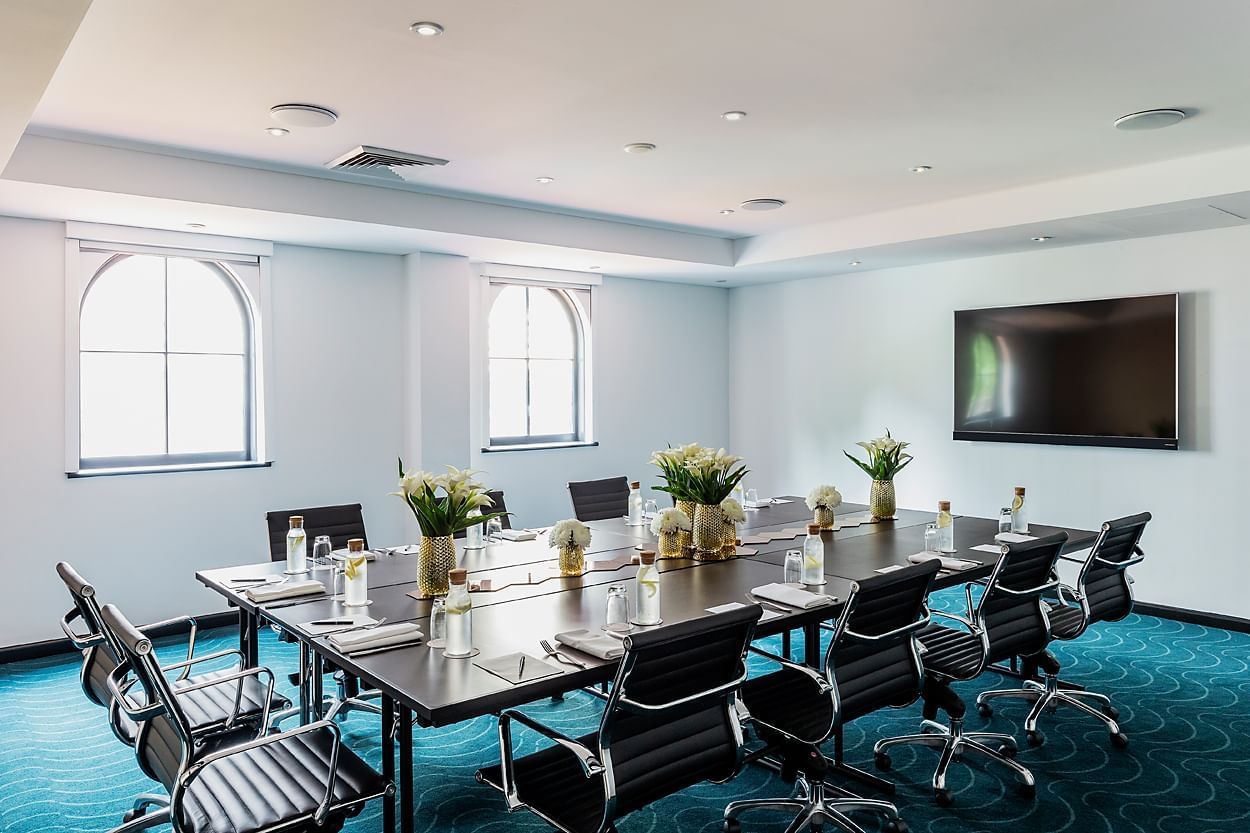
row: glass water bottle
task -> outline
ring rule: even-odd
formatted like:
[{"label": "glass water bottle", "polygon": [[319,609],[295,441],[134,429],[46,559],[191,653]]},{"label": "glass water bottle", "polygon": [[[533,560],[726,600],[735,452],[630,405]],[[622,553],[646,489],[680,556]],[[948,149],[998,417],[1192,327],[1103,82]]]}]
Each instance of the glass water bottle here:
[{"label": "glass water bottle", "polygon": [[467,582],[467,569],[457,568],[449,571],[449,590],[446,603],[446,647],[443,655],[450,657],[467,657],[473,654],[472,625],[472,605]]},{"label": "glass water bottle", "polygon": [[939,501],[937,520],[939,552],[952,553],[956,552],[954,539],[953,518],[950,510],[951,506],[950,501]]},{"label": "glass water bottle", "polygon": [[1029,528],[1025,503],[1025,487],[1015,487],[1011,510],[1012,523],[1011,529],[1012,533],[1028,534]]},{"label": "glass water bottle", "polygon": [[[474,523],[473,525],[466,528],[465,549],[482,549],[484,546],[483,523]],[[483,514],[480,509],[474,509],[469,512],[469,517],[479,517]]]},{"label": "glass water bottle", "polygon": [[307,572],[307,546],[306,535],[303,525],[305,519],[301,516],[290,516],[289,520],[290,528],[286,537],[286,573],[291,574],[301,574]]},{"label": "glass water bottle", "polygon": [[628,526],[643,526],[643,503],[639,481],[634,481],[630,483],[630,489],[628,499]]},{"label": "glass water bottle", "polygon": [[824,565],[824,545],[820,536],[820,526],[810,523],[807,527],[807,535],[804,541],[803,554],[802,583],[806,585],[821,585],[825,584]]},{"label": "glass water bottle", "polygon": [[368,605],[367,580],[367,559],[363,551],[364,543],[363,539],[355,538],[347,540],[348,552],[344,567],[344,585],[343,604],[348,607],[362,607]]},{"label": "glass water bottle", "polygon": [[640,553],[640,564],[637,575],[636,599],[636,624],[646,626],[661,624],[660,585],[660,575],[656,562],[656,551],[645,550]]}]

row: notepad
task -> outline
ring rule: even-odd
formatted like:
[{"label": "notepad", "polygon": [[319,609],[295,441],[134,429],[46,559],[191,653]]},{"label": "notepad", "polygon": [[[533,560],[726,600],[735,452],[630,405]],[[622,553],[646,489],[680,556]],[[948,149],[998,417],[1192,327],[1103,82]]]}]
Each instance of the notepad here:
[{"label": "notepad", "polygon": [[995,536],[996,540],[1009,543],[1020,543],[1037,540],[1037,536],[1010,532],[999,533]]}]

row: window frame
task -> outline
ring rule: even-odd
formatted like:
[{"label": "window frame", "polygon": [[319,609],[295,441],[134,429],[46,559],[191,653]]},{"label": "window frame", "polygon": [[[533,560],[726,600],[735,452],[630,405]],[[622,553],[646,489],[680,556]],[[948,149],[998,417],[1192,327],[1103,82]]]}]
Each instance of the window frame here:
[{"label": "window frame", "polygon": [[[484,274],[482,313],[482,382],[480,386],[482,406],[481,422],[484,441],[481,448],[482,452],[498,452],[578,447],[599,445],[593,440],[592,371],[593,319],[597,282],[576,283],[563,280],[547,280],[489,274]],[[565,306],[574,327],[575,348],[573,389],[574,393],[574,432],[569,434],[493,436],[490,429],[491,386],[490,377],[490,316],[499,293],[510,286],[554,291]],[[530,401],[530,392],[527,380],[526,400],[527,420]],[[578,276],[584,279],[598,276]],[[533,361],[527,354],[526,361]]]},{"label": "window frame", "polygon": [[[204,235],[99,226],[67,223],[66,254],[66,475],[72,477],[263,467],[272,465],[265,455],[265,408],[264,404],[266,357],[263,322],[268,309],[268,267],[273,245],[255,241],[241,241]],[[81,454],[81,313],[83,304],[95,280],[123,256],[144,255],[185,258],[203,262],[229,282],[244,323],[244,449],[239,452],[207,452],[83,458]],[[164,357],[181,351],[169,351],[167,331]],[[165,431],[169,432],[167,388]]]}]

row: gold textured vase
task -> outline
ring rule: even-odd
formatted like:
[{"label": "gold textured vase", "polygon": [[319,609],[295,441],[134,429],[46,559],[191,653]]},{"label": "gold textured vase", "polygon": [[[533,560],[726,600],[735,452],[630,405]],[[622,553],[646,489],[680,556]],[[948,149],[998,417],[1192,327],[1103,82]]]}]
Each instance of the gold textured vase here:
[{"label": "gold textured vase", "polygon": [[[691,530],[681,530],[677,533],[678,537],[678,543],[681,550],[687,550],[693,546],[693,529]],[[692,501],[682,500],[678,500],[675,507],[685,513],[691,521],[693,527],[696,504]]]},{"label": "gold textured vase", "polygon": [[687,538],[691,533],[678,530],[670,532],[661,532],[659,535],[658,557],[662,559],[668,559],[684,557],[684,548],[681,543],[681,537],[683,533]]},{"label": "gold textured vase", "polygon": [[834,527],[836,522],[836,515],[833,509],[823,506],[817,506],[814,511],[813,523],[824,529],[830,529]]},{"label": "gold textured vase", "polygon": [[696,504],[693,520],[693,530],[694,560],[709,561],[722,560],[726,558],[723,551],[725,520],[720,505]]},{"label": "gold textured vase", "polygon": [[897,506],[895,486],[892,480],[873,480],[870,491],[869,502],[869,510],[874,520],[894,518]]},{"label": "gold textured vase", "polygon": [[722,543],[721,549],[724,556],[729,557],[736,555],[737,549],[737,525],[725,518],[723,522]]},{"label": "gold textured vase", "polygon": [[559,547],[559,572],[565,576],[581,576],[585,571],[585,556],[583,547],[575,545],[569,545]]},{"label": "gold textured vase", "polygon": [[423,536],[420,541],[417,563],[417,591],[421,598],[431,598],[448,594],[449,588],[449,572],[457,566],[457,554],[453,536]]}]

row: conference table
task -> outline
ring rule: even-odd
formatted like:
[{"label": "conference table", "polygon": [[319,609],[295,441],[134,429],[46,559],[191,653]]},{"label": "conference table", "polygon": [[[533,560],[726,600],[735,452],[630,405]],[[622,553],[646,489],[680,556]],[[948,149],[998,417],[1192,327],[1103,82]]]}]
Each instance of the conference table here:
[{"label": "conference table", "polygon": [[[271,623],[295,638],[301,657],[300,710],[303,721],[320,717],[323,664],[341,669],[381,692],[382,775],[396,783],[398,795],[384,799],[384,828],[414,831],[413,727],[448,725],[612,681],[618,662],[562,648],[562,652],[583,662],[583,669],[555,662],[561,673],[516,683],[490,673],[475,663],[520,652],[544,660],[539,640],[554,642],[556,633],[582,628],[594,631],[603,626],[608,588],[615,583],[632,587],[638,550],[657,548],[649,527],[630,527],[622,517],[590,522],[593,543],[587,549],[587,573],[565,578],[555,572],[556,551],[547,546],[545,531],[530,542],[489,542],[481,549],[467,549],[457,540],[459,564],[468,569],[472,591],[475,659],[452,659],[422,644],[352,658],[303,627],[309,622],[351,613],[326,595],[255,603],[231,580],[273,575],[278,567],[271,561],[196,572],[196,578],[239,609],[240,648],[249,664],[258,662],[260,628]],[[709,609],[730,603],[752,603],[751,589],[782,580],[785,552],[801,546],[800,531],[812,517],[800,497],[783,497],[784,502],[749,511],[738,532],[744,543],[735,558],[704,563],[685,558],[660,560],[663,620],[666,625],[710,615]],[[791,631],[804,633],[804,662],[819,665],[819,624],[838,616],[855,583],[886,568],[908,565],[908,556],[924,550],[924,528],[935,514],[900,508],[894,519],[870,522],[866,506],[843,503],[825,560],[826,584],[818,590],[836,598],[832,605],[781,612],[767,605],[757,628],[758,637],[782,634],[787,655]],[[413,554],[379,554],[368,565],[368,616],[391,623],[414,622],[427,633],[431,601],[415,598],[416,550]],[[1000,555],[972,548],[994,542],[997,520],[955,516],[956,556],[981,566],[937,575],[935,590],[989,576]],[[1031,524],[1030,534],[1039,537],[1062,531],[1069,535],[1065,553],[1090,547],[1097,534],[1091,531]],[[327,567],[311,573],[329,586],[332,573]]]}]

